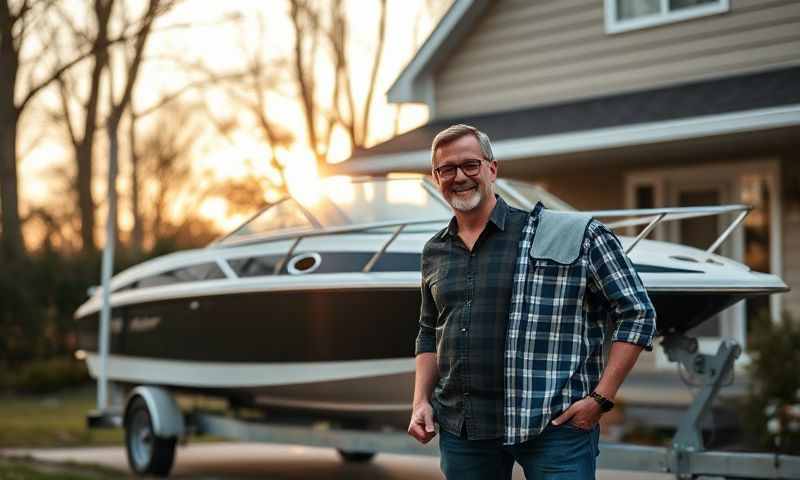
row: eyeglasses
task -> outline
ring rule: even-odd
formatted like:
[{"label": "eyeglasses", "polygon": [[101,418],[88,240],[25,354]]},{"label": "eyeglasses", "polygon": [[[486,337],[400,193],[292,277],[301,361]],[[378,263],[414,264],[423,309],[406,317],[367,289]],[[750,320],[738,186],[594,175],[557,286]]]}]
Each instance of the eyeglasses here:
[{"label": "eyeglasses", "polygon": [[434,171],[441,180],[452,180],[457,174],[457,170],[460,169],[466,176],[473,177],[479,173],[483,160],[470,160],[458,165],[445,165],[435,168]]}]

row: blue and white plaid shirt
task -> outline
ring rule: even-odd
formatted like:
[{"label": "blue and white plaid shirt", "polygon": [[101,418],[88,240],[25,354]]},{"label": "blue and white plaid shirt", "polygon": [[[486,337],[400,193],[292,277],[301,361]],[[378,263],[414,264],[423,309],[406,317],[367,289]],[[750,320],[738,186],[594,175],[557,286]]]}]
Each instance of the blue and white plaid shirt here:
[{"label": "blue and white plaid shirt", "polygon": [[616,324],[611,341],[624,341],[651,349],[655,328],[655,310],[639,277],[617,238],[608,227],[593,219],[587,223],[577,260],[567,265],[548,258],[532,258],[530,254],[543,206],[539,202],[527,219],[519,244],[505,348],[505,404],[504,415],[505,427],[504,444],[521,443],[539,434],[555,416],[567,409],[571,404],[587,396],[599,383],[605,360],[604,344],[608,322]]}]

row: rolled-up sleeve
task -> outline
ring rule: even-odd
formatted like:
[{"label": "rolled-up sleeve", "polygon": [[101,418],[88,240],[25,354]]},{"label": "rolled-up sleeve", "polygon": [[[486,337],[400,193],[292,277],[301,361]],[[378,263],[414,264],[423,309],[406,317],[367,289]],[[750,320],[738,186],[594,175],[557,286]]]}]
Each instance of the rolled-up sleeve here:
[{"label": "rolled-up sleeve", "polygon": [[618,238],[608,227],[593,219],[589,227],[589,267],[592,281],[603,299],[607,302],[608,310],[616,325],[611,341],[622,341],[642,346],[647,350],[652,350],[652,344],[656,329],[656,311],[633,264],[627,256]]}]

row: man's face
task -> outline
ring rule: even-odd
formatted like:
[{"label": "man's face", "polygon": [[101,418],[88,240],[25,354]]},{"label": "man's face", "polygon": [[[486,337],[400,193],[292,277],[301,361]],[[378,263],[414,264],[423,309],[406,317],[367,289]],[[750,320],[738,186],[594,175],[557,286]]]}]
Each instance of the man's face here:
[{"label": "man's face", "polygon": [[435,152],[433,169],[449,165],[460,166],[469,161],[480,161],[480,170],[473,176],[468,176],[460,168],[456,169],[455,176],[449,179],[443,178],[434,171],[433,176],[443,196],[453,209],[463,212],[472,211],[493,195],[493,190],[492,186],[496,178],[497,165],[495,161],[489,162],[485,161],[477,139],[472,135],[465,135],[455,140],[439,146]]}]

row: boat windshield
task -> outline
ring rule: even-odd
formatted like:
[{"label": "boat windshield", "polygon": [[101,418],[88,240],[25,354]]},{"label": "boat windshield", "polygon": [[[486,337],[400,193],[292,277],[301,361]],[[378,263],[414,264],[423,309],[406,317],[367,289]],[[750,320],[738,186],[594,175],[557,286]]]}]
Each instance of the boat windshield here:
[{"label": "boat windshield", "polygon": [[403,231],[437,231],[451,218],[452,212],[431,186],[425,184],[423,177],[360,180],[341,177],[335,177],[322,181],[319,189],[301,197],[288,197],[267,207],[228,235],[219,240],[216,244],[229,244],[267,236],[286,236],[303,233],[354,228],[379,228],[409,222],[415,222]]},{"label": "boat windshield", "polygon": [[516,180],[504,179],[497,179],[495,183],[495,189],[498,194],[502,196],[505,201],[511,205],[524,210],[532,210],[536,203],[541,201],[546,208],[554,210],[569,211],[575,211],[576,209],[564,201],[535,184],[525,182]]}]

